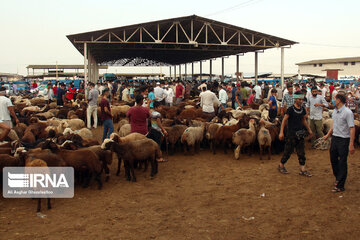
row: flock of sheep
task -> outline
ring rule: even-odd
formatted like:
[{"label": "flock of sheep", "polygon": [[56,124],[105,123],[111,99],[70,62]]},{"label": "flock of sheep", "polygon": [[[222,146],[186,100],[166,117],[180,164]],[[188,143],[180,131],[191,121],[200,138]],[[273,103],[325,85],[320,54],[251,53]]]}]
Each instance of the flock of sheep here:
[{"label": "flock of sheep", "polygon": [[[111,107],[115,129],[114,133],[102,143],[95,139],[91,131],[85,127],[87,105],[83,95],[79,94],[74,102],[66,104],[60,107],[55,103],[45,104],[44,98],[36,98],[30,99],[19,97],[11,97],[12,101],[20,122],[11,130],[6,143],[0,144],[0,169],[7,166],[39,166],[43,167],[70,166],[74,168],[76,183],[87,187],[94,178],[100,190],[102,186],[101,172],[105,172],[105,181],[109,180],[110,172],[109,168],[113,161],[113,153],[116,153],[118,166],[116,176],[120,174],[121,161],[124,167],[126,180],[136,181],[134,169],[142,168],[146,171],[150,162],[151,168],[150,177],[154,177],[158,171],[158,159],[162,157],[162,149],[168,154],[174,154],[177,148],[182,148],[186,154],[195,154],[196,149],[209,147],[214,154],[221,148],[226,153],[228,148],[234,149],[235,159],[239,159],[244,152],[252,153],[255,149],[259,149],[261,159],[265,150],[270,160],[272,152],[280,153],[283,149],[284,143],[278,139],[281,123],[281,118],[277,118],[274,122],[268,122],[268,103],[236,109],[228,108],[220,112],[210,121],[206,121],[207,117],[197,105],[199,99],[187,100],[175,106],[163,106],[160,111],[163,117],[162,122],[168,134],[163,139],[161,149],[154,141],[139,133],[130,133],[130,125],[125,115],[133,103],[114,101]],[[331,127],[331,110],[323,112],[324,122],[324,133]],[[41,202],[39,199],[37,209],[38,213],[41,208]],[[357,137],[359,134],[359,121],[356,121],[357,129]],[[99,107],[98,112],[98,123],[101,124]],[[50,199],[47,208],[51,208]]]}]

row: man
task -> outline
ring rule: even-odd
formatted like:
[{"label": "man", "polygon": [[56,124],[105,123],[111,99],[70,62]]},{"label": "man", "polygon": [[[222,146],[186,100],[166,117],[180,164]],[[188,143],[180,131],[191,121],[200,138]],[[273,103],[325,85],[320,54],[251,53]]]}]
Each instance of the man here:
[{"label": "man", "polygon": [[308,132],[310,137],[312,136],[312,132],[305,118],[306,114],[306,109],[301,106],[304,99],[304,96],[300,90],[294,94],[295,104],[288,108],[282,122],[279,137],[280,141],[284,139],[284,129],[287,124],[287,133],[285,147],[284,152],[279,165],[278,169],[280,173],[287,174],[288,172],[285,167],[285,165],[288,160],[293,152],[295,147],[297,152],[300,168],[300,175],[308,177],[312,177],[311,173],[306,170],[305,165],[306,158],[305,155],[305,143],[304,139],[306,134],[304,127]]},{"label": "man", "polygon": [[330,151],[330,157],[333,173],[335,177],[334,187],[332,190],[333,193],[341,192],[345,190],[345,183],[347,176],[347,159],[348,153],[353,154],[355,151],[354,146],[355,132],[354,123],[354,119],[353,114],[351,110],[345,106],[346,101],[346,97],[340,93],[335,96],[335,102],[336,108],[332,115],[333,121],[333,125],[329,131],[324,138],[326,140],[332,135]]},{"label": "man", "polygon": [[65,85],[64,83],[60,83],[60,88],[57,89],[57,104],[58,106],[62,106],[64,105],[65,97]]},{"label": "man", "polygon": [[247,105],[247,101],[249,94],[249,89],[247,89],[245,85],[246,83],[247,82],[242,82],[241,85],[240,89],[242,101],[243,106],[246,106]]},{"label": "man", "polygon": [[200,98],[200,105],[202,108],[203,113],[209,118],[206,120],[210,121],[215,115],[214,103],[215,103],[223,109],[224,109],[223,104],[222,106],[219,100],[214,93],[209,90],[206,90],[206,87],[204,87],[203,86],[202,91],[199,96]]},{"label": "man", "polygon": [[327,90],[323,82],[322,84],[321,82],[320,87],[322,94],[321,94],[325,99],[327,91]]},{"label": "man", "polygon": [[157,101],[161,103],[161,105],[165,105],[165,99],[167,95],[166,94],[163,88],[162,87],[162,83],[161,85],[158,81],[156,84],[156,87],[154,89],[155,101]]},{"label": "man", "polygon": [[[150,116],[150,112],[148,107],[143,107],[143,95],[139,94],[135,96],[136,105],[132,107],[131,107],[127,113],[127,117],[129,118],[131,127],[131,133],[136,132],[145,135],[148,133],[147,122],[147,120]],[[147,102],[150,103],[150,102],[151,101]]]},{"label": "man", "polygon": [[90,88],[90,89],[89,93],[87,97],[88,102],[87,113],[87,126],[90,130],[91,126],[91,114],[93,117],[94,124],[93,127],[96,128],[97,128],[97,108],[98,106],[97,101],[99,94],[98,90],[95,89],[95,84],[91,82],[90,84],[89,82]]},{"label": "man", "polygon": [[44,91],[44,99],[47,104],[50,104],[53,99],[53,91],[51,85],[52,84],[48,84],[46,89]]},{"label": "man", "polygon": [[259,81],[256,86],[255,86],[253,90],[255,91],[255,102],[258,103],[260,102],[261,98],[261,94],[262,90],[261,88],[261,84]]},{"label": "man", "polygon": [[228,97],[227,93],[225,89],[225,84],[221,84],[220,86],[219,95],[219,100],[222,106],[225,108],[227,107],[227,103]]},{"label": "man", "polygon": [[332,95],[335,88],[333,82],[330,82],[329,89],[330,94],[330,98],[332,98]]},{"label": "man", "polygon": [[68,90],[66,94],[66,99],[71,102],[74,98],[74,97],[76,90],[73,83],[70,83]]},{"label": "man", "polygon": [[185,92],[185,90],[180,81],[178,81],[176,87],[176,95],[175,93],[176,100],[176,104],[178,104],[183,100]]},{"label": "man", "polygon": [[204,92],[203,89],[205,86],[205,90],[206,92],[207,88],[206,80],[202,80],[202,85],[201,83],[198,87],[198,90],[202,91],[203,92]]},{"label": "man", "polygon": [[279,84],[277,84],[275,88],[277,92],[276,97],[277,100],[281,101],[283,97],[283,92]]},{"label": "man", "polygon": [[108,88],[107,90],[107,88],[103,90],[102,98],[100,103],[101,111],[101,118],[103,122],[104,126],[102,141],[104,141],[105,138],[109,138],[114,129],[113,124],[111,111],[110,104],[108,100],[108,97],[110,93]]},{"label": "man", "polygon": [[235,109],[236,109],[235,105],[235,101],[237,89],[240,85],[241,84],[237,83],[236,87],[234,83],[232,83],[231,98],[232,104],[232,108]]},{"label": "man", "polygon": [[1,86],[0,91],[0,128],[4,130],[0,136],[0,141],[3,141],[6,137],[10,131],[13,126],[11,119],[11,116],[15,121],[17,125],[19,123],[19,121],[15,114],[13,105],[10,99],[5,96],[6,94],[6,88]]},{"label": "man", "polygon": [[306,105],[307,109],[307,113],[309,114],[310,118],[310,128],[314,135],[311,141],[313,146],[316,139],[319,138],[323,137],[323,130],[322,115],[323,109],[324,107],[328,107],[328,104],[326,100],[322,96],[317,94],[318,90],[316,86],[313,86],[311,90],[311,94],[312,94],[308,100]]},{"label": "man", "polygon": [[130,94],[129,85],[126,84],[124,90],[122,92],[122,101],[126,101],[126,102],[130,101]]},{"label": "man", "polygon": [[18,89],[16,84],[15,81],[12,85],[13,90],[13,94],[16,95],[17,95]]},{"label": "man", "polygon": [[287,90],[288,92],[286,94],[284,93],[283,101],[281,103],[281,116],[285,116],[283,115],[286,113],[287,109],[291,107],[294,103],[293,94],[293,87],[291,83],[288,83],[287,86]]},{"label": "man", "polygon": [[164,91],[167,97],[165,98],[165,102],[166,106],[173,106],[173,102],[174,94],[173,90],[171,86],[170,87],[167,85],[165,85],[165,89]]},{"label": "man", "polygon": [[243,96],[242,89],[243,89],[239,83],[239,87],[238,85],[237,90],[235,93],[235,109],[237,109],[237,108],[242,106],[243,104]]}]

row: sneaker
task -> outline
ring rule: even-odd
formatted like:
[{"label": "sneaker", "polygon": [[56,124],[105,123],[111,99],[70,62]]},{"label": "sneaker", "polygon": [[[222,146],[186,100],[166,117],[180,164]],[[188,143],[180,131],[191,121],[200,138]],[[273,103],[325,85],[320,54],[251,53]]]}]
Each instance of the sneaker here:
[{"label": "sneaker", "polygon": [[279,164],[278,169],[278,171],[283,174],[288,174],[289,173],[286,169],[285,167],[281,167]]}]

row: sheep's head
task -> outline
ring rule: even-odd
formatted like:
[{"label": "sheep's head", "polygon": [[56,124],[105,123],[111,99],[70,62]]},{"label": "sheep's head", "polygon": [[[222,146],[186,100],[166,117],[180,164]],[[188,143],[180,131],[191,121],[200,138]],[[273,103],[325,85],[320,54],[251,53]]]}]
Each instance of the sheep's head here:
[{"label": "sheep's head", "polygon": [[23,147],[19,147],[15,150],[14,157],[19,157],[27,152],[25,148]]},{"label": "sheep's head", "polygon": [[110,140],[112,140],[119,143],[121,139],[120,136],[116,133],[112,133],[110,136]]},{"label": "sheep's head", "polygon": [[113,144],[114,142],[115,141],[108,138],[106,139],[104,139],[104,141],[101,145],[101,149],[107,150],[111,149],[112,144],[113,146],[112,142]]},{"label": "sheep's head", "polygon": [[74,132],[70,129],[72,128],[67,128],[69,127],[65,128],[65,129],[63,133],[64,136],[66,136]]},{"label": "sheep's head", "polygon": [[62,149],[72,150],[76,150],[78,149],[76,145],[70,140],[66,140],[61,146]]},{"label": "sheep's head", "polygon": [[42,146],[42,149],[50,149],[51,151],[55,151],[59,150],[58,146],[52,141],[48,139],[48,140],[45,141]]}]

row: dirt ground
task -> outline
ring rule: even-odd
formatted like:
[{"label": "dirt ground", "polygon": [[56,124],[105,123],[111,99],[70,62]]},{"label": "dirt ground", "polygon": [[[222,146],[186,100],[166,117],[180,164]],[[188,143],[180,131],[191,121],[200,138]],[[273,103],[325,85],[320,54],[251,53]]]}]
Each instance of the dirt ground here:
[{"label": "dirt ground", "polygon": [[[149,177],[150,172],[136,171],[138,182],[134,183],[125,181],[123,167],[119,177],[115,176],[116,160],[112,165],[110,182],[104,183],[103,190],[97,190],[95,181],[86,189],[76,186],[74,199],[52,199],[53,209],[47,211],[44,200],[42,213],[47,215],[44,219],[36,216],[36,201],[29,199],[0,199],[0,239],[167,239],[359,239],[360,233],[360,176],[360,149],[356,148],[356,153],[349,157],[349,174],[345,192],[335,194],[330,192],[334,180],[330,165],[328,151],[312,150],[307,147],[306,153],[308,165],[314,176],[310,178],[299,176],[297,156],[293,154],[287,165],[290,175],[281,175],[276,168],[281,155],[273,155],[271,160],[260,161],[258,155],[248,156],[241,156],[240,160],[234,160],[233,154],[224,155],[220,149],[215,156],[207,148],[194,156],[185,156],[179,152],[172,156],[166,156],[168,162],[159,164],[159,173],[152,181]],[[97,133],[98,137],[101,129]]]}]

